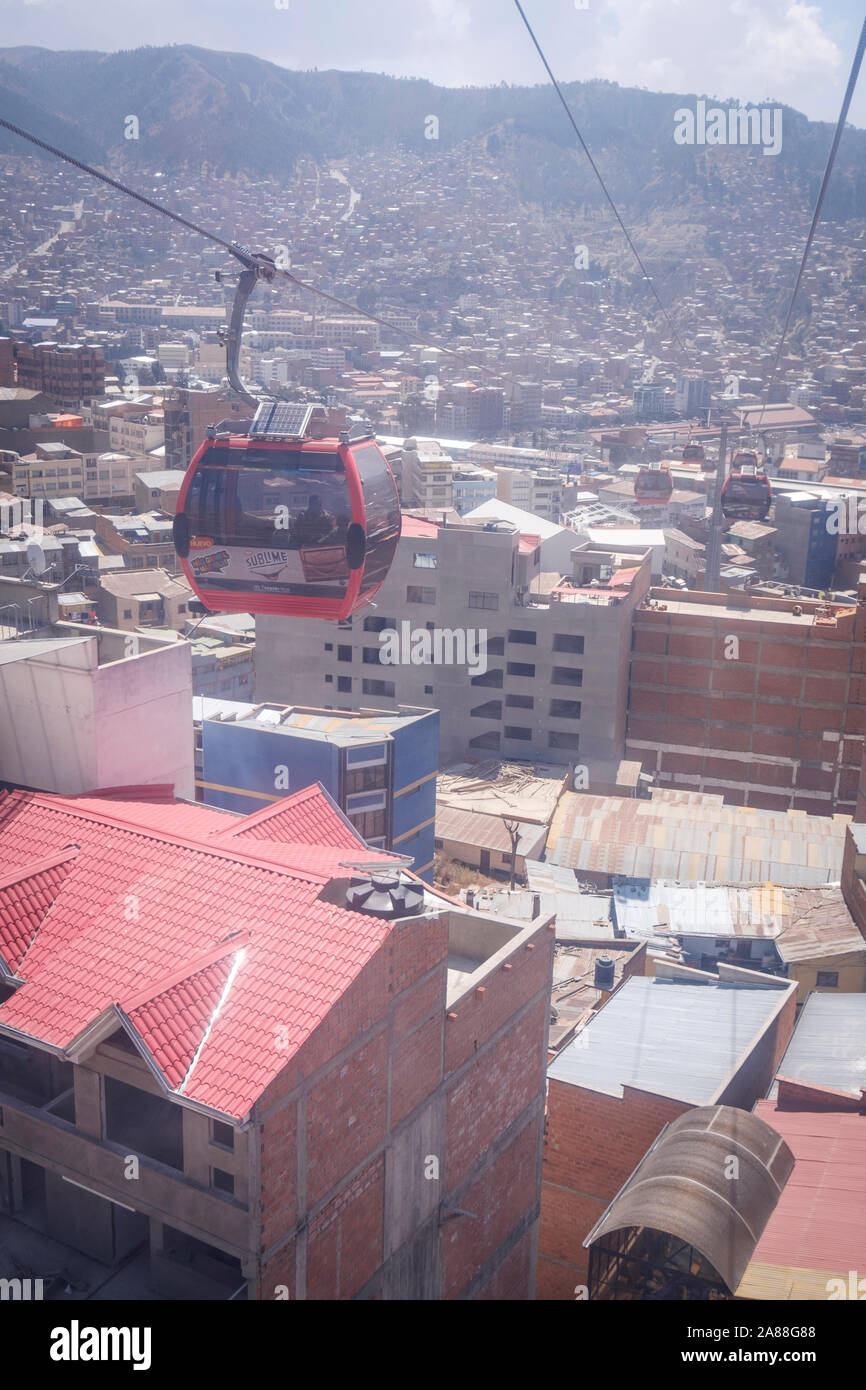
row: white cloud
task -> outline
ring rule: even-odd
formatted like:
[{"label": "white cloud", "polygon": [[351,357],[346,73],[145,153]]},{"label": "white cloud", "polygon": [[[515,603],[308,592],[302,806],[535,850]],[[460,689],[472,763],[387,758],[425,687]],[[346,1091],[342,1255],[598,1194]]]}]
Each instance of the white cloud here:
[{"label": "white cloud", "polygon": [[[825,119],[840,105],[843,61],[841,51],[824,28],[821,9],[797,0],[730,0],[726,5],[707,5],[685,0],[642,0],[636,7],[633,0],[607,0],[607,9],[616,19],[615,33],[602,37],[597,52],[599,74],[624,85],[641,85],[655,90],[694,91],[758,102],[769,95],[799,108],[820,103]],[[804,102],[807,83],[811,102]]]},{"label": "white cloud", "polygon": [[427,0],[433,21],[441,36],[443,30],[451,37],[460,38],[469,26],[471,21],[471,15],[469,9],[458,0]]}]

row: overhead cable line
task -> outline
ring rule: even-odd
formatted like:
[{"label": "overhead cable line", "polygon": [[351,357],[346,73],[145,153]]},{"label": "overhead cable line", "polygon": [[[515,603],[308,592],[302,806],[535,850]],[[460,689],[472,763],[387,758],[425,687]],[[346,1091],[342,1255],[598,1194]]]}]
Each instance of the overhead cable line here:
[{"label": "overhead cable line", "polygon": [[768,402],[769,394],[778,368],[807,261],[817,227],[851,102],[858,78],[866,45],[866,18],[864,20],[853,61],[842,105],[815,206],[808,234],[778,346],[765,390],[760,417],[755,428],[759,430]]},{"label": "overhead cable line", "polygon": [[580,144],[599,183],[616,220],[639,267],[643,276],[647,282],[677,344],[685,355],[686,349],[665,305],[662,301],[624,222],[613,198],[577,124],[568,102],[553,72],[542,48],[519,0],[514,0],[515,5],[529,34]]}]

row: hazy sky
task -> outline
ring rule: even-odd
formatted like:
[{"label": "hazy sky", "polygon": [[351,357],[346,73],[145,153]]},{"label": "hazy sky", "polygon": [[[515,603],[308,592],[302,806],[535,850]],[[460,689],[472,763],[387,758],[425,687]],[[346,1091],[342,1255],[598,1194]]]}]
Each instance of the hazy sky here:
[{"label": "hazy sky", "polygon": [[[0,0],[0,44],[108,50],[176,42],[253,53],[286,67],[360,69],[426,78],[450,86],[544,81],[544,71],[512,0],[273,0],[121,0]],[[565,80],[598,77],[660,91],[681,91],[760,102],[771,96],[817,119],[836,120],[863,16],[862,0],[825,0],[812,4],[797,0],[521,0],[558,77]],[[866,72],[852,104],[851,120],[866,128]]]}]

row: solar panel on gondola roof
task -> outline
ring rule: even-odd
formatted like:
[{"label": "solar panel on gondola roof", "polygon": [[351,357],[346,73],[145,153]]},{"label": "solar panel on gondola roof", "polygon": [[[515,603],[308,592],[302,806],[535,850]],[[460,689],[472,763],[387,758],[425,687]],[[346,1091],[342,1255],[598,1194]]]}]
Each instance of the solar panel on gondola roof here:
[{"label": "solar panel on gondola roof", "polygon": [[259,406],[249,433],[261,437],[273,436],[302,439],[306,434],[310,420],[315,412],[323,413],[320,407],[305,403],[267,402]]}]

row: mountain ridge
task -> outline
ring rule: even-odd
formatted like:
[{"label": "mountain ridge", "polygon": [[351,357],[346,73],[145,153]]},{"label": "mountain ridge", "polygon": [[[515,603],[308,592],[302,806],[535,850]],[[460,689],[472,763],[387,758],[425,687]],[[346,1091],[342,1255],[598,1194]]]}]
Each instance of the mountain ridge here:
[{"label": "mountain ridge", "polygon": [[[136,171],[199,169],[206,165],[211,173],[289,179],[303,156],[321,161],[401,148],[427,158],[472,142],[503,161],[525,201],[559,209],[599,206],[604,198],[549,85],[445,88],[421,78],[397,78],[375,73],[286,69],[253,55],[171,44],[104,53],[94,50],[54,50],[30,46],[0,49],[0,114],[82,159],[130,176]],[[594,79],[562,84],[581,130],[619,205],[640,215],[693,195],[701,201],[727,200],[725,166],[736,156],[771,167],[749,168],[758,190],[764,181],[786,189],[796,207],[808,207],[816,194],[833,129],[784,105],[782,153],[767,159],[759,148],[677,145],[673,138],[675,110],[697,103],[701,94],[657,93]],[[826,204],[826,217],[844,220],[866,214],[866,131],[847,128]],[[0,130],[0,153],[21,155],[26,149],[18,138]],[[124,139],[124,124],[131,114],[139,118],[139,140]],[[426,139],[431,115],[438,121],[437,139]],[[730,105],[732,101],[702,94],[712,104]]]}]

